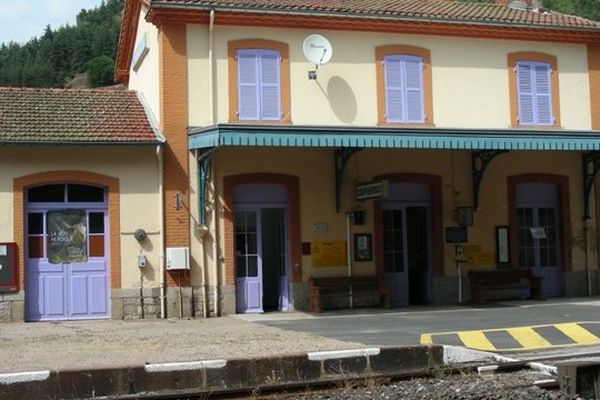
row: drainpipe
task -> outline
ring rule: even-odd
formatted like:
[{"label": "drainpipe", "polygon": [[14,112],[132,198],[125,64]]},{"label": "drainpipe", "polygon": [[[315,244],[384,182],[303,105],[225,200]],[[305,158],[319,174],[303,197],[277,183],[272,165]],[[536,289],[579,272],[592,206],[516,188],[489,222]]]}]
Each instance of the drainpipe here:
[{"label": "drainpipe", "polygon": [[214,31],[215,13],[214,9],[211,9],[209,19],[209,33],[208,31],[209,39],[208,53],[209,69],[209,91],[210,95],[209,102],[209,114],[211,125],[213,125],[216,123],[215,110],[215,89],[216,85],[215,80],[214,52]]},{"label": "drainpipe", "polygon": [[587,288],[588,296],[591,297],[592,295],[592,283],[590,266],[589,257],[589,245],[590,219],[586,218],[583,222],[583,236],[585,256],[585,264],[587,279]]},{"label": "drainpipe", "polygon": [[346,212],[346,225],[347,243],[346,247],[347,251],[347,273],[349,280],[349,308],[352,309],[354,308],[353,296],[352,273],[352,260],[351,237],[351,220],[353,217],[353,212]]},{"label": "drainpipe", "polygon": [[211,157],[211,171],[213,190],[213,233],[212,231],[214,261],[216,277],[216,283],[213,295],[215,316],[220,316],[219,301],[219,289],[221,285],[220,272],[220,263],[219,246],[218,244],[220,239],[219,234],[219,215],[218,211],[219,207],[219,199],[217,191],[216,177],[215,158]]},{"label": "drainpipe", "polygon": [[[211,160],[211,172],[213,188],[213,220],[211,236],[213,240],[213,250],[216,280],[213,292],[214,310],[216,317],[220,316],[219,303],[220,271],[219,272],[220,257],[218,253],[219,231],[219,226],[218,222],[219,214],[218,212],[219,204],[216,183],[215,162],[214,157]],[[215,103],[216,91],[215,92],[216,85],[215,78],[216,80],[214,53],[214,32],[215,10],[211,8],[209,18],[209,44],[208,48],[209,68],[209,93],[210,91],[209,107],[210,121],[211,125],[215,125],[217,120]]]},{"label": "drainpipe", "polygon": [[160,311],[161,319],[166,319],[165,271],[165,267],[164,228],[164,199],[163,176],[163,157],[162,146],[158,145],[156,149],[156,153],[158,162],[158,180],[160,200],[159,203],[160,229],[159,240],[160,257],[159,262],[159,274],[160,296]]}]

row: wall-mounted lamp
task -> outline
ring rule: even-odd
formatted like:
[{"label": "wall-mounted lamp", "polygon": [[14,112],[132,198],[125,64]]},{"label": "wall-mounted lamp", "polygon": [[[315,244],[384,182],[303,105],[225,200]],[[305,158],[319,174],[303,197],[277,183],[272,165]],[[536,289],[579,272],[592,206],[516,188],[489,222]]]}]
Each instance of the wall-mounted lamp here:
[{"label": "wall-mounted lamp", "polygon": [[175,197],[175,206],[176,210],[180,210],[182,207],[182,203],[183,201],[181,192],[176,192]]}]

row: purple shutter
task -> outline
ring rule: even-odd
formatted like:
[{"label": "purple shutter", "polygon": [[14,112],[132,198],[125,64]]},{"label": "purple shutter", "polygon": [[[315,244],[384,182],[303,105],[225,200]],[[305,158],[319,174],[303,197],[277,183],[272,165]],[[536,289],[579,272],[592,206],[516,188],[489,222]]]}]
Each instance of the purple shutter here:
[{"label": "purple shutter", "polygon": [[516,66],[517,86],[518,107],[519,115],[519,124],[526,125],[536,124],[535,100],[533,76],[533,65],[529,62],[518,62]]},{"label": "purple shutter", "polygon": [[386,111],[386,122],[404,122],[404,93],[402,60],[397,56],[384,56],[385,87]]},{"label": "purple shutter", "polygon": [[260,89],[261,105],[260,120],[281,120],[280,95],[280,56],[277,51],[267,50],[260,50]]},{"label": "purple shutter", "polygon": [[423,63],[421,57],[409,56],[404,56],[405,75],[406,77],[406,121],[409,122],[420,123],[424,122],[423,89],[423,78],[422,74],[423,68]]},{"label": "purple shutter", "polygon": [[551,68],[549,64],[545,63],[535,63],[534,66],[535,97],[537,116],[537,123],[541,125],[551,125],[554,123],[552,110],[551,87]]},{"label": "purple shutter", "polygon": [[240,120],[259,120],[259,91],[258,68],[258,55],[256,50],[239,50],[237,55],[238,73],[238,116]]}]

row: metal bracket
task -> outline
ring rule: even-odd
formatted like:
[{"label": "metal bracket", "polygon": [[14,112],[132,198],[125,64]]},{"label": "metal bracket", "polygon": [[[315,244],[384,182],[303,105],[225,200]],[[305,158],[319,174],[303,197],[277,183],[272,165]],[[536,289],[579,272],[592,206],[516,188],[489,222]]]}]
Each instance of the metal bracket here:
[{"label": "metal bracket", "polygon": [[347,163],[353,154],[357,152],[362,150],[362,148],[343,148],[341,149],[335,149],[334,152],[335,189],[335,198],[336,212],[339,213],[341,204],[341,190],[343,179],[344,172],[346,167]]},{"label": "metal bracket", "polygon": [[210,168],[212,156],[212,150],[211,150],[202,154],[198,158],[198,207],[199,217],[198,224],[201,226],[206,224],[206,205],[207,181],[210,174]]},{"label": "metal bracket", "polygon": [[600,152],[596,151],[597,152],[582,153],[582,168],[584,188],[584,220],[591,218],[591,213],[589,208],[590,200],[590,195],[597,175],[600,170]]},{"label": "metal bracket", "polygon": [[478,208],[480,187],[482,183],[485,171],[492,159],[498,155],[508,152],[507,150],[482,150],[472,152],[472,177],[473,199],[473,207],[476,212]]}]

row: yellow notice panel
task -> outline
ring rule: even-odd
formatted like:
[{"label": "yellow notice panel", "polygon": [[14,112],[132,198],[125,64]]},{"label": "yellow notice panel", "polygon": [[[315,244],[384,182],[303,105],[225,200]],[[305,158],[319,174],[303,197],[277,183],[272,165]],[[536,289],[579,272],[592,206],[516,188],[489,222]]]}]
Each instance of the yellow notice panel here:
[{"label": "yellow notice panel", "polygon": [[311,244],[311,259],[313,267],[341,267],[347,265],[346,250],[346,241],[333,241],[329,242],[319,241],[313,241]]}]

